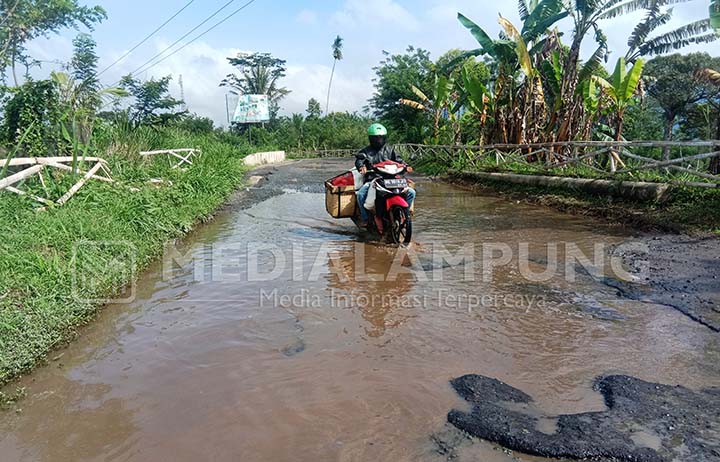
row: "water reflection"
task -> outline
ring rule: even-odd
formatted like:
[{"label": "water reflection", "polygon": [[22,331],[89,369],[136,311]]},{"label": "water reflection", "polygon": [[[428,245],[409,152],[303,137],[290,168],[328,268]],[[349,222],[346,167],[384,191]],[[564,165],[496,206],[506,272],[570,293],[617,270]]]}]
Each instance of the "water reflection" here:
[{"label": "water reflection", "polygon": [[[328,255],[328,288],[334,305],[340,308],[357,309],[368,325],[365,329],[366,334],[372,338],[382,337],[388,329],[397,328],[411,318],[413,305],[410,295],[416,283],[416,277],[409,269],[411,262],[405,249],[377,244],[364,245],[356,243],[348,243],[338,250]],[[396,271],[398,265],[402,265],[408,271]]]}]

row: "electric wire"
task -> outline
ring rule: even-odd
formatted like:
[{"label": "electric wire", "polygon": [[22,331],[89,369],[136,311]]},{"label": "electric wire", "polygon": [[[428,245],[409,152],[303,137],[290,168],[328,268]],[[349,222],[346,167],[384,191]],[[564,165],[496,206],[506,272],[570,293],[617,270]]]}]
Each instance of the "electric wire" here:
[{"label": "electric wire", "polygon": [[111,64],[98,73],[96,77],[100,76],[123,60],[133,52],[145,43],[174,19],[192,4],[196,0],[191,0],[171,17],[158,27],[132,48]]}]

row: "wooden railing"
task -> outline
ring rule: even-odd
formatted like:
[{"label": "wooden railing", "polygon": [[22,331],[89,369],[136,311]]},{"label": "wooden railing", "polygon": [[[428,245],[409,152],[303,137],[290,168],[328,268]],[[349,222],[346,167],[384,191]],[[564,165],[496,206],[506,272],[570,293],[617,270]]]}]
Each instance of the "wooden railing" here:
[{"label": "wooden railing", "polygon": [[[720,141],[669,142],[653,141],[581,141],[577,142],[560,142],[536,144],[447,145],[400,144],[395,147],[407,161],[418,163],[432,163],[461,169],[478,170],[509,171],[531,174],[557,174],[598,178],[629,178],[707,188],[720,187]],[[352,157],[358,150],[319,150],[290,154],[296,158],[319,157]]]}]

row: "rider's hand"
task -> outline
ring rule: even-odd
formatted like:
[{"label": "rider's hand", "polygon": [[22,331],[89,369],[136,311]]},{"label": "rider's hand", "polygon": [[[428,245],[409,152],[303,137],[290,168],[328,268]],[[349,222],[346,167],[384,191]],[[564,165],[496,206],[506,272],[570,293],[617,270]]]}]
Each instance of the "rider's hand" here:
[{"label": "rider's hand", "polygon": [[406,166],[408,167],[406,169],[407,173],[412,173],[414,172],[414,168],[410,166]]},{"label": "rider's hand", "polygon": [[366,166],[362,166],[359,170],[360,173],[364,175],[365,174],[367,174],[368,170]]}]

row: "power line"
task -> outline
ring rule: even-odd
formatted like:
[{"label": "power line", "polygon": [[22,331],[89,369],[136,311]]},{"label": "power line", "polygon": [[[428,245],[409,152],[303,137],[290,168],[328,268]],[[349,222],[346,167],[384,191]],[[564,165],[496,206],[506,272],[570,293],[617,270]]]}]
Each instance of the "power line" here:
[{"label": "power line", "polygon": [[[147,62],[135,70],[131,74],[138,72],[139,70],[145,72],[155,66],[166,60],[219,26],[234,16],[254,3],[257,0],[251,0],[246,3],[215,24],[169,55],[156,62],[143,70],[143,67],[165,52],[190,34],[216,15],[235,0],[231,0],[204,21],[164,50],[152,58]],[[118,85],[121,81],[114,83],[111,87]]]},{"label": "power line", "polygon": [[161,25],[153,31],[141,41],[114,62],[97,74],[97,78],[98,77],[127,57],[129,55],[138,48],[145,43],[174,19],[192,4],[196,0],[191,0],[171,17],[167,20]]},{"label": "power line", "polygon": [[220,12],[237,0],[230,0],[222,6],[211,15],[184,35],[177,40],[172,44],[151,58],[143,64],[131,72],[130,74],[134,74],[142,70],[149,64],[179,43],[194,32],[220,13]]},{"label": "power line", "polygon": [[212,26],[208,29],[185,44],[181,47],[146,68],[142,69],[142,72],[144,72],[159,64],[168,59],[185,48],[216,28],[246,8],[253,4],[257,0],[250,0],[242,6],[220,21]]}]

